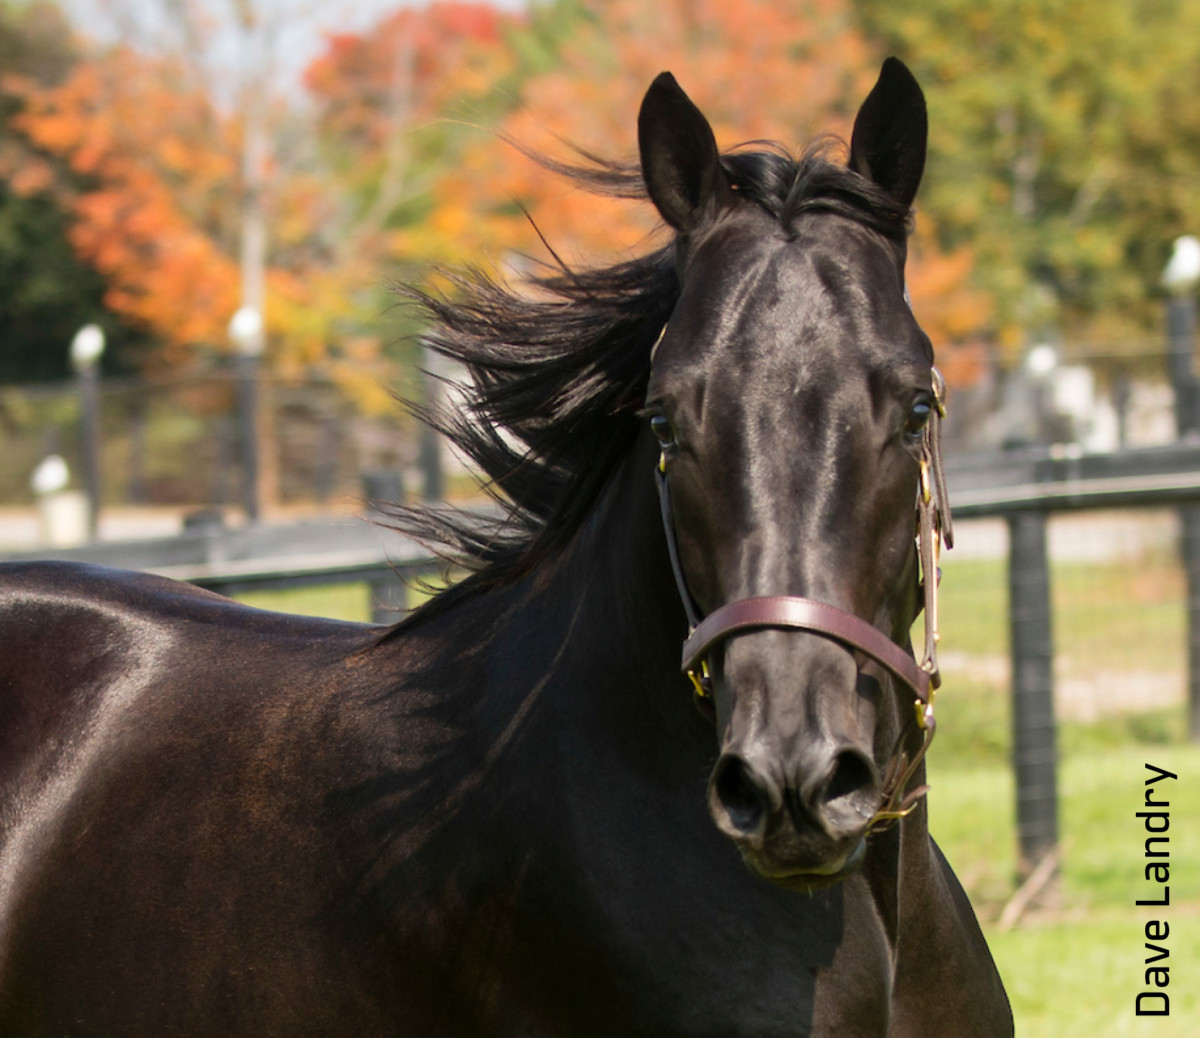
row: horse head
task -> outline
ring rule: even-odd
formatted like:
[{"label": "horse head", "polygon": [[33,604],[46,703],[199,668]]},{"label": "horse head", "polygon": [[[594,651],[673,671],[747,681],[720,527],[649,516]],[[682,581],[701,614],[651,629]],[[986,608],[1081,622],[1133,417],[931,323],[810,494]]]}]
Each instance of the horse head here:
[{"label": "horse head", "polygon": [[[645,189],[675,233],[679,298],[653,358],[645,406],[651,430],[661,446],[661,478],[680,591],[694,623],[731,603],[782,596],[805,599],[870,626],[903,653],[919,606],[919,567],[914,542],[914,505],[931,416],[941,407],[931,345],[911,312],[904,279],[908,218],[924,165],[927,129],[924,96],[906,67],[890,58],[854,121],[848,168],[812,154],[799,161],[763,151],[720,156],[708,121],[666,72],[651,85],[639,115],[639,145]],[[841,639],[768,621],[727,632],[706,656],[721,752],[709,782],[709,808],[717,827],[737,844],[752,871],[785,885],[810,888],[841,879],[862,861],[868,828],[884,801],[884,778],[899,743],[913,753],[921,738],[909,695],[874,658]]]}]

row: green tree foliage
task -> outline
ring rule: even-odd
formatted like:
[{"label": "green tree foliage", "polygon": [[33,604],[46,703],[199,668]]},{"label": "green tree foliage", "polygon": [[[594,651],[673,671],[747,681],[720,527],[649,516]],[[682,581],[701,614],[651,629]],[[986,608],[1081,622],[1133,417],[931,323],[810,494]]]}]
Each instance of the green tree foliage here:
[{"label": "green tree foliage", "polygon": [[103,319],[104,279],[76,258],[67,238],[67,218],[51,198],[44,194],[24,198],[0,183],[0,382],[22,382],[59,379],[68,376],[68,347],[75,332],[86,323]]},{"label": "green tree foliage", "polygon": [[931,154],[921,200],[946,248],[968,243],[975,249],[977,280],[996,300],[997,334],[1015,350],[1026,335],[1051,325],[1075,336],[1114,337],[1145,329],[1159,317],[1153,302],[1158,277],[1174,236],[1200,227],[1200,198],[1195,190],[1200,151],[1200,8],[1187,0],[858,0],[867,31],[908,62],[925,86],[931,110]]}]

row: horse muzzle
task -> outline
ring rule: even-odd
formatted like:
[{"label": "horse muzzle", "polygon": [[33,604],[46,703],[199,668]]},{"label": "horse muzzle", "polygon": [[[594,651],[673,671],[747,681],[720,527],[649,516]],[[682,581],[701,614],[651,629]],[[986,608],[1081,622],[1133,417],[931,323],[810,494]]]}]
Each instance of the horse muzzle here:
[{"label": "horse muzzle", "polygon": [[836,882],[855,870],[862,861],[868,827],[881,799],[880,785],[874,764],[862,751],[848,744],[822,753],[820,747],[812,747],[804,754],[802,767],[790,768],[791,780],[783,780],[779,760],[752,743],[729,746],[717,761],[708,786],[708,806],[716,827],[737,845],[750,869],[761,877],[787,886],[811,889]]}]

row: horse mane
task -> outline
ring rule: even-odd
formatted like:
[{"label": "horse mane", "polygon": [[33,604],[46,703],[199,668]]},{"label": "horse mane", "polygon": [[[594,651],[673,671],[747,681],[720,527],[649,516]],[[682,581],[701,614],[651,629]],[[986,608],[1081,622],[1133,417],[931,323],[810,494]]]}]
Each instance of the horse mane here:
[{"label": "horse mane", "polygon": [[[566,546],[593,511],[607,483],[633,444],[650,372],[651,350],[671,315],[680,291],[673,243],[615,265],[592,269],[569,268],[546,243],[552,259],[514,288],[477,267],[446,275],[450,290],[437,294],[408,287],[404,292],[428,324],[422,340],[430,350],[463,366],[467,382],[448,382],[447,402],[434,408],[408,403],[409,410],[439,433],[480,470],[482,487],[500,508],[491,514],[438,505],[382,505],[384,520],[470,575],[442,590],[390,630],[405,630],[484,590],[517,582]],[[734,189],[775,218],[790,237],[800,216],[813,211],[837,212],[898,241],[908,235],[910,211],[868,180],[825,157],[832,142],[827,137],[796,158],[770,142],[755,142],[721,156],[726,176]],[[581,164],[564,163],[525,151],[534,161],[598,195],[648,202],[639,164],[611,161],[577,148]]]}]

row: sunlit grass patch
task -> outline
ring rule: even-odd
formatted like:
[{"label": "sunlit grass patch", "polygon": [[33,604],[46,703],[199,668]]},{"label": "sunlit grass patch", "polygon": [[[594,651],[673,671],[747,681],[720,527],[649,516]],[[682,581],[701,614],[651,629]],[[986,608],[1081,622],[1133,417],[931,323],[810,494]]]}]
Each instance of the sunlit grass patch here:
[{"label": "sunlit grass patch", "polygon": [[1144,989],[1144,917],[1129,910],[1041,921],[1004,933],[984,928],[1013,1006],[1017,1038],[1193,1038],[1200,1032],[1200,985],[1195,982],[1195,964],[1200,963],[1200,903],[1174,908],[1168,940],[1170,958],[1155,965],[1170,963],[1172,981],[1166,991],[1170,999],[1170,1017],[1136,1017],[1135,994]]},{"label": "sunlit grass patch", "polygon": [[365,582],[298,589],[242,592],[234,596],[239,601],[257,608],[295,614],[361,622],[370,621],[370,596],[369,587]]}]

